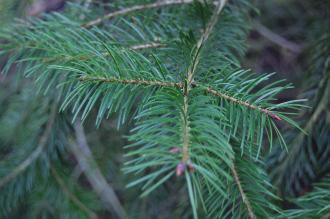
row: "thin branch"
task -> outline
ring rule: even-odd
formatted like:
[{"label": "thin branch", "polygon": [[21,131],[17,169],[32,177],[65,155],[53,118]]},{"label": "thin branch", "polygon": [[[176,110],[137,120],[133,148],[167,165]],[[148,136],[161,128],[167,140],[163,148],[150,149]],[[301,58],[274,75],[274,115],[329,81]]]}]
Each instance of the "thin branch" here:
[{"label": "thin branch", "polygon": [[[190,132],[189,117],[188,112],[189,100],[188,100],[190,89],[191,91],[195,71],[199,62],[200,55],[200,51],[205,42],[207,41],[218,19],[218,17],[222,10],[227,0],[219,0],[211,18],[207,25],[196,46],[195,53],[193,54],[192,63],[188,69],[187,76],[187,80],[184,84],[183,89],[184,94],[183,105],[183,113],[182,117],[183,125],[182,123],[183,129],[183,137],[182,135],[183,140],[182,157],[181,166],[186,164],[189,160],[190,155],[189,157]],[[179,173],[181,171],[176,171]]]},{"label": "thin branch", "polygon": [[302,46],[294,42],[292,42],[274,32],[269,29],[260,23],[259,22],[255,22],[254,25],[255,30],[261,35],[266,38],[270,41],[281,47],[286,49],[294,53],[295,53],[299,54],[302,50],[303,49]]},{"label": "thin branch", "polygon": [[54,167],[51,167],[51,172],[55,179],[62,189],[63,191],[66,195],[75,205],[81,209],[92,219],[96,219],[98,218],[97,215],[86,206],[72,193],[70,191],[67,187],[65,183],[58,173]]},{"label": "thin branch", "polygon": [[158,48],[166,46],[166,45],[161,43],[155,42],[150,42],[150,43],[135,45],[134,45],[130,47],[129,48],[133,50],[138,50],[152,48]]},{"label": "thin branch", "polygon": [[[154,81],[149,80],[133,79],[119,79],[115,78],[97,77],[87,76],[83,76],[78,79],[81,81],[90,81],[108,83],[128,84],[137,85],[151,86],[170,87],[174,87],[182,89],[186,89],[184,88],[184,84],[177,82]],[[271,111],[245,101],[240,100],[227,94],[225,94],[210,87],[206,87],[197,83],[193,82],[191,85],[191,88],[198,87],[204,88],[206,92],[218,97],[222,98],[237,104],[244,106],[253,110],[256,110],[261,112],[275,119],[280,121],[281,119],[280,117],[276,115]],[[187,100],[184,100],[185,104],[188,104]]]},{"label": "thin branch", "polygon": [[183,134],[182,139],[183,137],[183,142],[182,155],[183,153],[182,159],[182,163],[185,164],[186,164],[189,159],[189,153],[190,135],[190,122],[188,116],[188,105],[189,105],[188,101],[188,96],[186,95],[184,95],[183,110],[183,114],[182,118],[183,124]]},{"label": "thin branch", "polygon": [[74,125],[75,133],[76,133],[77,143],[71,144],[71,148],[74,155],[77,160],[78,164],[80,165],[86,176],[86,177],[94,190],[98,195],[108,209],[116,213],[118,217],[123,219],[128,218],[125,211],[115,193],[113,188],[108,184],[105,178],[102,174],[96,162],[88,145],[82,125],[80,120],[77,120]]},{"label": "thin branch", "polygon": [[188,4],[193,2],[193,0],[166,0],[162,1],[157,1],[154,3],[141,5],[137,5],[127,8],[126,8],[113,12],[107,14],[102,17],[96,19],[82,25],[82,27],[88,28],[95,25],[98,25],[104,21],[115,17],[124,15],[135,12],[148,9],[157,8],[165,6],[177,5],[182,4]]},{"label": "thin branch", "polygon": [[[72,61],[76,59],[83,60],[89,60],[93,58],[93,56],[89,55],[79,55],[77,56],[70,56],[66,57],[64,56],[47,58],[43,58],[42,60],[45,64],[46,63],[57,61]],[[134,50],[141,50],[145,49],[158,48],[166,46],[165,44],[157,42],[149,42],[149,43],[133,45],[127,48]],[[105,52],[101,54],[105,56],[109,56],[109,52]]]},{"label": "thin branch", "polygon": [[218,20],[219,15],[221,12],[227,1],[228,0],[219,0],[217,4],[216,8],[205,29],[198,42],[197,43],[194,55],[193,54],[192,64],[189,69],[188,72],[188,81],[190,85],[193,81],[193,79],[195,72],[195,71],[199,62],[200,56],[200,51],[205,42],[207,41],[214,27]]},{"label": "thin branch", "polygon": [[41,154],[43,151],[46,145],[52,130],[52,127],[56,117],[58,102],[54,103],[50,113],[48,121],[45,130],[40,138],[37,148],[32,152],[28,158],[27,158],[13,170],[7,175],[0,180],[0,188],[2,187],[18,176],[20,174],[26,170]]},{"label": "thin branch", "polygon": [[[271,111],[260,107],[249,103],[238,99],[228,95],[220,92],[210,87],[204,87],[205,90],[209,93],[215,96],[217,96],[232,102],[246,107],[255,110],[257,110],[273,118],[280,121],[281,119],[280,117],[276,115],[272,112]],[[201,85],[195,84],[196,86],[200,86]]]},{"label": "thin branch", "polygon": [[255,216],[253,210],[249,201],[243,189],[237,172],[234,163],[232,168],[231,166],[231,170],[233,174],[234,178],[234,179],[237,185],[243,202],[246,206],[248,210],[250,219],[255,219]]},{"label": "thin branch", "polygon": [[108,83],[126,84],[139,85],[152,86],[169,87],[173,87],[182,88],[182,84],[180,83],[175,82],[155,81],[139,79],[121,79],[115,78],[97,77],[83,76],[78,79],[81,81],[92,81]]}]

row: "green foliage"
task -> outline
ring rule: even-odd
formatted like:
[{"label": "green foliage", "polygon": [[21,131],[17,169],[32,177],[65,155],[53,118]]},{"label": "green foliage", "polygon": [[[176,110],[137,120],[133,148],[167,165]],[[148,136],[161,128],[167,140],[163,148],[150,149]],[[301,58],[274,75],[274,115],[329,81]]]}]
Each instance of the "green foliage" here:
[{"label": "green foliage", "polygon": [[[309,32],[310,43],[306,52],[308,68],[304,78],[304,82],[302,88],[304,91],[302,96],[308,99],[311,107],[301,112],[301,125],[308,135],[298,133],[294,130],[289,130],[286,134],[289,144],[289,154],[277,148],[271,155],[268,160],[269,171],[273,182],[279,189],[279,193],[289,202],[294,203],[294,210],[289,210],[289,218],[328,218],[330,210],[329,207],[329,176],[330,164],[329,160],[330,152],[330,126],[329,122],[330,110],[330,103],[329,99],[330,89],[330,37],[328,33],[324,33],[324,29],[330,25],[328,15],[322,13],[318,13],[312,24],[313,31]],[[310,3],[310,12],[319,11],[320,8],[329,6],[328,2],[318,1]]]},{"label": "green foliage", "polygon": [[[28,161],[28,165],[11,179],[1,192],[1,206],[5,213],[10,212],[19,199],[31,192],[27,201],[35,204],[30,213],[32,217],[78,218],[93,216],[89,209],[99,210],[95,197],[77,182],[73,182],[78,188],[72,187],[66,173],[62,176],[56,167],[67,163],[69,153],[68,148],[71,143],[72,131],[67,121],[70,116],[73,122],[81,118],[84,122],[91,115],[98,128],[105,119],[116,116],[118,128],[130,122],[134,126],[127,138],[124,172],[135,176],[127,187],[141,185],[142,198],[172,182],[185,178],[185,183],[181,187],[185,189],[191,208],[186,215],[196,218],[203,215],[213,218],[258,218],[287,217],[276,204],[278,198],[273,192],[273,188],[267,179],[262,162],[266,152],[264,145],[269,141],[271,149],[274,138],[278,138],[285,149],[286,145],[277,123],[282,122],[299,127],[290,117],[302,107],[300,99],[276,104],[277,95],[291,87],[282,81],[268,82],[271,75],[251,73],[240,66],[240,60],[246,50],[245,41],[249,28],[248,21],[251,5],[246,0],[236,0],[228,3],[222,8],[226,1],[210,2],[189,2],[179,6],[139,11],[132,15],[124,14],[100,25],[88,26],[82,19],[92,18],[84,9],[78,17],[80,5],[71,4],[64,13],[53,13],[19,22],[13,26],[1,30],[2,53],[9,56],[3,71],[7,76],[14,67],[20,68],[19,73],[34,80],[42,96],[30,95],[18,95],[19,105],[12,96],[7,111],[1,114],[0,127],[8,127],[0,135],[4,142],[10,142],[14,133],[23,133],[21,137],[10,143],[11,151],[1,167],[0,176],[5,178],[16,171],[15,167],[35,152],[36,144],[40,152]],[[46,201],[54,212],[46,212],[39,206]],[[35,181],[38,174],[44,176],[40,183]],[[25,121],[23,110],[30,117]],[[127,6],[129,1],[119,6]],[[26,103],[26,107],[22,108],[22,103]]]},{"label": "green foliage", "polygon": [[310,100],[311,108],[304,111],[303,113],[308,119],[303,121],[301,125],[309,135],[300,134],[293,130],[287,133],[287,137],[291,145],[289,154],[281,150],[275,150],[269,159],[269,166],[272,170],[270,175],[274,178],[274,182],[281,188],[282,195],[297,196],[303,194],[312,187],[312,183],[319,180],[330,169],[329,156],[329,138],[330,134],[329,117],[329,104],[330,82],[329,84],[330,68],[329,62],[330,52],[329,37],[327,34],[320,37],[312,46],[311,51],[313,55],[310,61],[310,68],[306,79],[308,82],[304,96]]},{"label": "green foliage", "polygon": [[34,2],[34,0],[28,0],[24,1],[16,0],[0,0],[0,19],[1,21],[0,28],[7,25],[15,19],[13,18],[24,16],[26,12],[26,8]]},{"label": "green foliage", "polygon": [[210,195],[207,200],[206,205],[211,207],[209,212],[209,218],[245,218],[250,214],[248,208],[246,207],[247,203],[253,211],[256,218],[271,218],[275,216],[282,217],[286,217],[286,214],[275,204],[279,199],[273,192],[274,189],[270,183],[266,174],[263,169],[264,165],[257,161],[252,160],[246,156],[241,159],[237,159],[235,163],[237,171],[237,175],[240,181],[240,185],[243,189],[246,197],[242,205],[242,191],[239,190],[239,186],[235,183],[229,184],[228,187],[229,194],[231,194],[228,198],[224,199],[220,197],[215,193]]},{"label": "green foliage", "polygon": [[329,180],[329,176],[325,176],[323,180],[320,182],[314,185],[313,191],[305,195],[300,197],[294,202],[299,208],[300,209],[296,209],[288,211],[288,216],[291,218],[327,218],[329,217],[330,207],[330,197],[329,193],[330,189],[329,187],[330,183]]}]

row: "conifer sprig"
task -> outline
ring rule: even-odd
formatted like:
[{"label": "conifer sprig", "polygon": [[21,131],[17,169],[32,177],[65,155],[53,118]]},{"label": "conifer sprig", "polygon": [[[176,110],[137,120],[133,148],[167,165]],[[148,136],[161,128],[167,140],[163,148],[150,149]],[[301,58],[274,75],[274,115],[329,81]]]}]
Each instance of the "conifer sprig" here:
[{"label": "conifer sprig", "polygon": [[[116,114],[119,128],[128,120],[134,119],[135,127],[129,135],[124,172],[137,175],[135,179],[127,187],[142,185],[142,196],[146,196],[177,176],[184,175],[193,217],[205,214],[213,218],[240,217],[270,217],[280,212],[273,203],[274,196],[259,162],[263,156],[264,136],[268,136],[271,146],[274,133],[283,138],[275,123],[282,120],[295,125],[287,115],[301,106],[298,101],[274,104],[277,94],[290,87],[277,82],[264,86],[263,84],[269,79],[270,75],[258,75],[242,70],[238,62],[240,55],[244,53],[243,38],[247,34],[246,19],[249,4],[244,0],[238,0],[233,3],[222,0],[216,2],[180,1],[173,0],[139,5],[119,10],[81,26],[81,22],[75,19],[74,6],[63,15],[57,13],[46,15],[44,19],[33,19],[28,23],[18,25],[14,27],[15,32],[9,29],[0,33],[5,43],[4,49],[12,55],[3,71],[9,71],[11,66],[17,63],[23,71],[25,75],[34,79],[46,95],[54,94],[59,87],[63,90],[61,109],[62,113],[72,112],[72,120],[85,120],[91,113],[96,119],[96,125],[100,127],[102,120]],[[111,24],[98,27],[94,27],[109,18],[113,18]],[[213,203],[221,203],[221,207],[233,210],[226,212]],[[127,18],[124,16],[137,11],[142,13]],[[162,7],[172,5],[182,5],[182,10],[175,7]],[[257,182],[254,188],[250,186],[252,179]],[[159,7],[160,11],[145,10]],[[266,196],[263,200],[259,192]],[[114,202],[107,202],[115,206]]]},{"label": "conifer sprig", "polygon": [[239,177],[238,172],[237,174],[236,168],[234,165],[231,169],[232,173],[233,173],[234,179],[236,183],[239,190],[239,192],[242,198],[243,203],[245,204],[248,210],[250,219],[254,219],[255,217],[254,213],[249,200],[246,195],[242,187]]}]

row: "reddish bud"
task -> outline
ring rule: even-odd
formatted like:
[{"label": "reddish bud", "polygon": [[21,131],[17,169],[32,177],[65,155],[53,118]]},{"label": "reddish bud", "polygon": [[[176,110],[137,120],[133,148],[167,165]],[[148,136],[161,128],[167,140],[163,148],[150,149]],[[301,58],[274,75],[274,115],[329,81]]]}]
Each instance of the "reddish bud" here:
[{"label": "reddish bud", "polygon": [[186,164],[185,164],[181,162],[177,165],[176,170],[176,176],[181,176],[185,170],[186,168]]},{"label": "reddish bud", "polygon": [[270,114],[270,116],[274,119],[278,121],[282,121],[282,119],[278,116],[274,114]]},{"label": "reddish bud", "polygon": [[174,147],[170,149],[169,152],[173,154],[177,154],[177,153],[181,152],[181,148],[177,147]]},{"label": "reddish bud", "polygon": [[188,160],[187,163],[188,169],[190,172],[194,172],[195,170],[195,168],[192,162],[190,161],[192,160]]}]

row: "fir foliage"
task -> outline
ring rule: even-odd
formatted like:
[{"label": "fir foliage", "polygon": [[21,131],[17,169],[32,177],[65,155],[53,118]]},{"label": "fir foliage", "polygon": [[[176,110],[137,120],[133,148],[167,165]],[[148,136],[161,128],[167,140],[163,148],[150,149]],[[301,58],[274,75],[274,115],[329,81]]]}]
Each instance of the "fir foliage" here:
[{"label": "fir foliage", "polygon": [[[87,185],[74,187],[65,185],[78,183],[63,174],[60,167],[68,162],[69,146],[72,142],[73,130],[69,121],[93,119],[97,127],[101,127],[103,121],[111,117],[116,117],[118,128],[129,123],[134,126],[128,135],[123,172],[135,177],[126,187],[140,186],[142,197],[153,194],[156,189],[162,189],[169,182],[184,180],[181,185],[189,199],[190,209],[180,214],[190,218],[208,217],[213,218],[260,218],[287,217],[294,214],[281,210],[277,204],[278,200],[264,170],[265,143],[269,141],[271,149],[274,138],[280,139],[282,147],[286,149],[286,143],[278,127],[279,122],[300,128],[291,118],[302,106],[299,99],[276,104],[277,95],[292,87],[283,81],[269,82],[270,74],[255,74],[241,67],[240,61],[246,49],[246,36],[249,30],[249,13],[253,8],[248,0],[190,1],[169,0],[161,2],[133,1],[116,2],[109,14],[99,19],[89,12],[102,10],[98,4],[92,4],[88,10],[81,4],[69,4],[63,13],[52,13],[18,22],[0,31],[1,54],[9,56],[2,72],[9,77],[13,68],[19,69],[19,73],[35,82],[36,87],[32,86],[20,88],[19,95],[10,97],[10,105],[0,116],[0,128],[11,126],[0,133],[1,147],[10,149],[0,168],[0,206],[4,215],[11,212],[25,196],[35,204],[29,214],[33,217],[65,217],[74,218],[92,217],[102,208]],[[52,212],[46,212],[37,205],[50,202]],[[10,143],[12,134],[23,136]],[[17,172],[17,165],[25,167]]]}]

